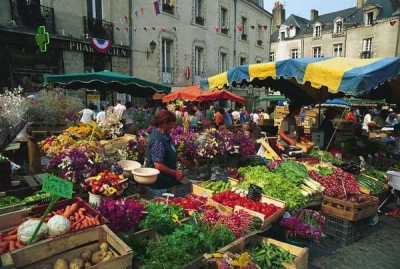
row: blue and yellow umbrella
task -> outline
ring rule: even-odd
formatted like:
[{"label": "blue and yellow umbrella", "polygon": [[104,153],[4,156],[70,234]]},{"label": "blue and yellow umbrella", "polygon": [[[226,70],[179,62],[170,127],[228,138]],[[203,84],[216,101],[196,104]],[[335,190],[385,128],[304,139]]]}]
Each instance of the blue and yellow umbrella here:
[{"label": "blue and yellow umbrella", "polygon": [[396,103],[400,103],[400,57],[392,57],[394,58],[371,59],[333,58],[311,58],[293,59],[259,64],[239,66],[228,71],[206,79],[201,80],[201,87],[203,90],[208,89],[220,88],[237,84],[248,83],[257,86],[265,86],[281,92],[291,99],[295,100],[300,97],[308,98],[314,101],[322,101],[333,98],[332,96],[338,94],[365,97],[373,99],[381,99],[385,98],[389,101]]}]

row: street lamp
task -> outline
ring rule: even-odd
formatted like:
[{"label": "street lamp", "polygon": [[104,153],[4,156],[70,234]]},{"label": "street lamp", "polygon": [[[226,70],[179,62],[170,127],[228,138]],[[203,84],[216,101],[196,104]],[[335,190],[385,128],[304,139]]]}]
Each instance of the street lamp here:
[{"label": "street lamp", "polygon": [[150,51],[147,50],[147,59],[149,59],[149,55],[154,53],[154,52],[156,48],[156,44],[154,40],[152,40],[149,45],[150,47]]}]

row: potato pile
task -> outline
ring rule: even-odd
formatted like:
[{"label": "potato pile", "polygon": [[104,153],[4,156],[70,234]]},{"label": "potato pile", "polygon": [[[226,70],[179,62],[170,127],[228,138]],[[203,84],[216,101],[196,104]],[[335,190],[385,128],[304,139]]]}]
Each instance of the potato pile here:
[{"label": "potato pile", "polygon": [[53,269],[82,269],[89,268],[92,266],[102,262],[107,261],[113,258],[114,256],[113,252],[109,250],[109,247],[107,243],[100,243],[99,250],[93,253],[90,249],[84,249],[81,253],[80,258],[76,258],[72,260],[68,265],[68,260],[61,258],[56,260],[55,265],[54,263]]}]

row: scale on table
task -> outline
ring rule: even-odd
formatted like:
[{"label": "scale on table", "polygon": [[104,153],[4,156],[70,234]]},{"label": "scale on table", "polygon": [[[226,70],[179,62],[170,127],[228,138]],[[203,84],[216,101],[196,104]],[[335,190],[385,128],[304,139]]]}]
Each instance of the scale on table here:
[{"label": "scale on table", "polygon": [[293,146],[285,146],[284,149],[285,154],[290,157],[301,157],[303,154],[303,152],[301,148]]}]

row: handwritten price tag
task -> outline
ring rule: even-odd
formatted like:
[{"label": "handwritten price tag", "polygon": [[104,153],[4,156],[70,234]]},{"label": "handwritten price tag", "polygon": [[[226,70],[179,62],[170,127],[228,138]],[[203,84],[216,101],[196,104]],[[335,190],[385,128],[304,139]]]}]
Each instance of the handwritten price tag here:
[{"label": "handwritten price tag", "polygon": [[73,183],[69,181],[62,179],[52,175],[47,174],[46,173],[44,177],[42,191],[55,195],[65,198],[70,199],[72,198],[73,187]]}]

